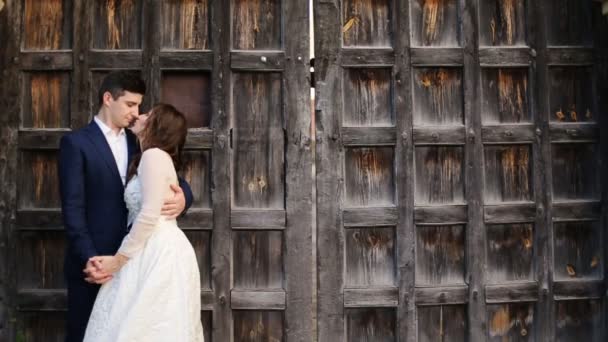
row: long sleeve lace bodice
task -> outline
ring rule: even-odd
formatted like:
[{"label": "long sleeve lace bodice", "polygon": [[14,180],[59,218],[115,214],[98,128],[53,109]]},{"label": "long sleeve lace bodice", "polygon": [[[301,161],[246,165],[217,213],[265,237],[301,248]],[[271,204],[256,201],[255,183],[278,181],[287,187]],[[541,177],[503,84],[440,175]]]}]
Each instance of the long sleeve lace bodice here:
[{"label": "long sleeve lace bodice", "polygon": [[139,182],[139,188],[134,191],[126,191],[126,199],[130,212],[130,217],[135,214],[135,219],[129,233],[124,239],[117,253],[130,258],[137,252],[141,250],[158,225],[161,214],[161,208],[167,195],[171,193],[170,184],[177,184],[177,177],[173,163],[169,154],[162,150],[157,148],[153,148],[145,151],[142,155],[138,170],[137,179],[132,179],[131,182]]}]

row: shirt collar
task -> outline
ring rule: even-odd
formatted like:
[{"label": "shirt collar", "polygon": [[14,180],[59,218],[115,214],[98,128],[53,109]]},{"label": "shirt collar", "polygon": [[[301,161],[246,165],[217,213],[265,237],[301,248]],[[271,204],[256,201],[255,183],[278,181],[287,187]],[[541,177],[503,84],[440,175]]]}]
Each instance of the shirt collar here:
[{"label": "shirt collar", "polygon": [[[94,116],[94,120],[97,125],[98,125],[102,132],[105,136],[111,135],[112,136],[116,136],[113,130],[105,124],[102,120],[97,117],[99,116]],[[125,134],[125,129],[123,128],[122,127],[118,134],[118,136],[124,136]]]}]

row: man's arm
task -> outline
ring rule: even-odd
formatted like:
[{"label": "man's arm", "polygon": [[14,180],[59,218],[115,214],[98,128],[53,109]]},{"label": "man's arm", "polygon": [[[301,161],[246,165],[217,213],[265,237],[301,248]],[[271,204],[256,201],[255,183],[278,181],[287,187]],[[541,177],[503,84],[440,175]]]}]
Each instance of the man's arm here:
[{"label": "man's arm", "polygon": [[62,206],[62,212],[65,229],[69,245],[74,257],[78,260],[79,264],[84,268],[88,260],[92,257],[98,254],[90,236],[86,223],[85,196],[85,183],[83,158],[80,150],[75,144],[72,138],[68,136],[64,136],[61,140],[60,147],[59,170],[60,191]]}]

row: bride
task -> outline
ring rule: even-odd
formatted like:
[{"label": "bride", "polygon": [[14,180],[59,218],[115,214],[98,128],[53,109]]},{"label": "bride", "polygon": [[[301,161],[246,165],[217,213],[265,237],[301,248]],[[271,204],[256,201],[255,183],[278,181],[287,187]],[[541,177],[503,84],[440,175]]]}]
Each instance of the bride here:
[{"label": "bride", "polygon": [[160,213],[164,198],[171,195],[169,184],[177,184],[176,168],[180,166],[180,157],[187,133],[186,117],[171,105],[159,104],[154,107],[148,116],[142,114],[131,130],[139,137],[142,153],[130,166],[125,193],[125,200],[129,213],[129,224],[133,227],[124,239],[120,248],[114,256],[101,256],[92,258],[99,271],[111,275],[111,280],[102,286],[97,297],[86,330],[84,342],[154,341],[203,342],[203,334],[200,316],[200,279],[196,256],[192,246],[174,220],[165,219]]}]

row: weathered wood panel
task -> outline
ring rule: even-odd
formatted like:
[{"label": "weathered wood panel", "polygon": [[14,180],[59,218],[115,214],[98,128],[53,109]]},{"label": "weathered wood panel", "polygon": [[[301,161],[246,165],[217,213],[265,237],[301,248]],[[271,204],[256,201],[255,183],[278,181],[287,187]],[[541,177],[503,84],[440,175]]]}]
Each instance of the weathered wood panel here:
[{"label": "weathered wood panel", "polygon": [[345,309],[347,335],[347,341],[360,342],[374,341],[375,342],[389,342],[398,341],[395,335],[396,321],[396,317],[394,309],[375,308],[356,309]]},{"label": "weathered wood panel", "polygon": [[233,77],[233,129],[232,133],[233,149],[232,176],[233,206],[249,208],[284,208],[284,143],[281,86],[281,74],[275,73],[236,73]]},{"label": "weathered wood panel", "polygon": [[283,315],[281,311],[253,311],[235,310],[233,315],[234,319],[234,341],[245,342],[280,342],[284,341],[283,324]]},{"label": "weathered wood panel", "polygon": [[461,28],[460,24],[459,2],[455,0],[410,0],[411,12],[411,35],[413,45],[420,46],[459,46],[460,42]]},{"label": "weathered wood panel", "polygon": [[348,148],[345,152],[345,204],[348,206],[379,206],[394,204],[394,155],[393,148],[387,147],[375,147],[373,148]]},{"label": "weathered wood panel", "polygon": [[463,124],[463,98],[462,75],[461,69],[455,68],[418,68],[414,70],[413,83],[413,98],[414,120],[414,125],[452,125]]},{"label": "weathered wood panel", "polygon": [[58,128],[69,127],[70,119],[70,75],[66,72],[35,72],[24,75],[24,83],[26,96],[22,105],[22,126],[25,128]]},{"label": "weathered wood panel", "polygon": [[602,341],[602,315],[601,302],[597,300],[574,300],[570,301],[556,301],[555,340],[559,342],[581,341],[598,342]]},{"label": "weathered wood panel", "polygon": [[566,279],[600,279],[603,277],[602,246],[602,234],[597,222],[589,221],[581,222],[554,222],[554,278],[563,280]]},{"label": "weathered wood panel", "polygon": [[71,48],[73,25],[71,14],[72,12],[72,0],[50,0],[46,1],[32,0],[25,0],[24,5],[24,13],[23,24],[24,28],[23,37],[23,48],[27,50],[52,50],[67,49]]},{"label": "weathered wood panel", "polygon": [[49,311],[47,312],[25,312],[20,315],[17,325],[15,339],[17,341],[28,341],[61,342],[65,341],[65,334],[64,330],[65,324],[64,312]]},{"label": "weathered wood panel", "polygon": [[594,144],[552,144],[552,164],[553,192],[554,200],[595,199],[599,196],[599,191],[598,187],[599,181],[599,174],[597,168],[597,146]]},{"label": "weathered wood panel", "polygon": [[543,17],[548,18],[546,21],[547,25],[546,29],[547,35],[547,44],[555,46],[592,45],[593,37],[591,30],[592,26],[591,5],[592,1],[568,0],[552,0],[546,2],[544,10]]},{"label": "weathered wood panel", "polygon": [[346,262],[345,287],[353,287],[390,286],[396,285],[395,248],[395,237],[394,228],[359,228],[355,229],[350,229],[345,232],[346,250]]},{"label": "weathered wood panel", "polygon": [[208,342],[212,342],[212,334],[213,330],[212,319],[212,312],[210,311],[202,311],[201,314],[201,319],[203,327],[204,341]]},{"label": "weathered wood panel", "polygon": [[536,333],[534,315],[534,303],[512,303],[508,304],[488,305],[488,340],[492,342],[531,342],[536,341]]},{"label": "weathered wood panel", "polygon": [[466,325],[467,319],[465,307],[461,305],[445,305],[441,306],[417,307],[418,335],[417,342],[432,342],[436,341],[449,342],[462,342],[467,341]]},{"label": "weathered wood panel", "polygon": [[525,145],[501,146],[485,146],[485,188],[484,195],[485,201],[490,203],[533,200],[532,168],[531,151],[530,146]]},{"label": "weathered wood panel", "polygon": [[455,203],[464,203],[464,170],[463,166],[464,154],[464,149],[461,147],[443,146],[436,147],[415,147],[415,153],[416,187],[415,201],[417,205]]},{"label": "weathered wood panel", "polygon": [[59,192],[57,180],[57,153],[54,151],[23,151],[21,154],[20,173],[18,183],[20,191],[18,195],[19,201],[19,208],[60,208],[60,203]]},{"label": "weathered wood panel", "polygon": [[486,283],[499,283],[517,281],[533,280],[535,271],[534,262],[535,251],[534,246],[534,233],[532,224],[506,224],[502,225],[487,225],[486,265],[487,269],[486,278]]},{"label": "weathered wood panel", "polygon": [[212,285],[211,254],[212,250],[211,239],[211,232],[207,231],[197,231],[189,230],[184,232],[194,249],[199,267],[201,290],[212,289],[211,283]]},{"label": "weathered wood panel", "polygon": [[482,121],[484,125],[491,124],[523,123],[531,121],[528,78],[528,69],[520,68],[485,68],[482,72]]},{"label": "weathered wood panel", "polygon": [[550,99],[551,121],[556,122],[582,122],[597,121],[594,117],[595,113],[593,85],[592,82],[592,67],[570,67],[556,67],[550,68]]},{"label": "weathered wood panel", "polygon": [[281,0],[232,0],[232,40],[234,49],[243,50],[263,50],[280,49],[282,45],[281,28],[282,21],[281,10]]},{"label": "weathered wood panel", "polygon": [[372,46],[377,47],[385,47],[391,45],[391,2],[387,0],[345,0],[342,4],[342,32],[343,46],[354,47],[368,47]]},{"label": "weathered wood panel", "polygon": [[65,244],[64,233],[57,231],[49,232],[23,231],[18,234],[18,240],[17,257],[19,261],[19,266],[17,270],[17,283],[20,288],[33,289],[60,289],[65,287],[63,268],[65,253]]},{"label": "weathered wood panel", "polygon": [[464,283],[465,261],[465,227],[462,225],[455,225],[451,226],[420,226],[416,227],[416,285],[435,285],[458,284]]},{"label": "weathered wood panel", "polygon": [[209,127],[212,115],[210,74],[206,72],[180,71],[174,72],[166,71],[162,73],[161,86],[161,101],[171,104],[186,115],[189,128],[198,128]]},{"label": "weathered wood panel", "polygon": [[234,288],[251,289],[283,288],[283,233],[280,231],[238,231],[233,233],[234,267],[233,274],[234,284]]},{"label": "weathered wood panel", "polygon": [[210,12],[208,0],[167,0],[162,2],[161,37],[162,41],[161,46],[164,49],[197,50],[204,50],[210,48]]},{"label": "weathered wood panel", "polygon": [[143,0],[101,0],[94,2],[94,20],[92,32],[93,38],[91,43],[93,48],[106,49],[139,49],[142,45],[142,6]]},{"label": "weathered wood panel", "polygon": [[394,117],[392,109],[391,90],[391,76],[390,69],[361,69],[349,68],[345,70],[344,85],[344,98],[350,100],[345,102],[344,111],[343,122],[345,126],[390,126],[394,124]]},{"label": "weathered wood panel", "polygon": [[491,46],[501,46],[526,45],[526,0],[490,0],[479,2],[480,6],[480,45]]},{"label": "weathered wood panel", "polygon": [[192,208],[211,208],[211,167],[212,169],[210,151],[206,150],[188,150],[183,153],[182,168],[181,173],[185,180],[189,183],[192,190],[194,199],[193,198]]}]

